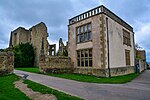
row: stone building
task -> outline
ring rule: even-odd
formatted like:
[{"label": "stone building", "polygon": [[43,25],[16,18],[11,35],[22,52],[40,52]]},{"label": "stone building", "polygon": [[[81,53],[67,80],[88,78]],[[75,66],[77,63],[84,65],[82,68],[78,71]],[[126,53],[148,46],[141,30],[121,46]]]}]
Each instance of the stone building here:
[{"label": "stone building", "polygon": [[133,28],[119,17],[102,5],[98,7],[85,12],[70,19],[69,18],[68,33],[68,54],[74,64],[75,69],[75,73],[90,74],[98,76],[102,76],[104,77],[122,75],[132,73],[135,71],[135,64],[134,43],[134,35]]},{"label": "stone building", "polygon": [[35,50],[35,66],[39,66],[39,58],[41,47],[42,40],[44,43],[44,54],[46,55],[48,52],[48,48],[49,44],[47,40],[48,35],[47,28],[45,24],[45,23],[42,22],[32,27],[28,30],[22,27],[20,27],[13,31],[11,33],[10,41],[9,46],[14,46],[19,44],[20,43],[26,43],[28,42],[32,44]]},{"label": "stone building", "polygon": [[[137,73],[139,71],[140,72],[146,69],[147,67],[146,58],[146,54],[145,50],[140,50],[136,49],[135,54],[136,52],[136,65]],[[137,67],[137,65],[138,65],[138,66]],[[140,68],[137,68],[138,67]],[[138,71],[138,69],[139,69],[139,70]]]}]

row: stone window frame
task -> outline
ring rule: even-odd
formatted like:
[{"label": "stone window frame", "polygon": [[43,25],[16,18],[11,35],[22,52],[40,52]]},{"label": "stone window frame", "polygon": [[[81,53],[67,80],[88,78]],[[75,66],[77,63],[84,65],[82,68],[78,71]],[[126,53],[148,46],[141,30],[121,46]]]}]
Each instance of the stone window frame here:
[{"label": "stone window frame", "polygon": [[128,30],[123,29],[123,44],[128,45],[126,46],[131,46],[131,39],[130,32],[126,31]]},{"label": "stone window frame", "polygon": [[[83,49],[77,50],[77,66],[80,67],[92,67],[93,65],[93,52],[92,48],[87,48],[89,49]],[[87,53],[86,54],[86,52],[87,52]]]},{"label": "stone window frame", "polygon": [[[92,26],[91,22],[84,24],[80,26],[76,27],[76,42],[77,44],[87,42],[92,41]],[[84,29],[88,28],[87,29],[87,30]],[[90,26],[90,27],[89,28],[89,26]],[[83,29],[82,30],[82,28],[83,28]],[[83,40],[82,41],[82,39],[83,39]]]},{"label": "stone window frame", "polygon": [[131,63],[130,58],[130,50],[125,50],[125,54],[126,66],[130,66]]}]

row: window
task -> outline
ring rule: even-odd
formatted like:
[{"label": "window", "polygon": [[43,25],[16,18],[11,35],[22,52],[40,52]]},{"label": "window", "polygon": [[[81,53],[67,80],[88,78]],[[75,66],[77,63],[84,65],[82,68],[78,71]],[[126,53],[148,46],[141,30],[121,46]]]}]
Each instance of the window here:
[{"label": "window", "polygon": [[123,29],[123,44],[125,44],[129,46],[131,46],[130,37],[130,33],[127,31]]},{"label": "window", "polygon": [[92,49],[86,49],[84,50],[78,50],[77,53],[77,65],[80,67],[92,67]]},{"label": "window", "polygon": [[126,65],[130,65],[130,51],[129,50],[125,50],[126,63]]},{"label": "window", "polygon": [[92,40],[92,34],[91,29],[92,31],[91,24],[92,23],[88,23],[88,24],[83,25],[77,28],[77,43],[87,42],[88,41]]},{"label": "window", "polygon": [[17,41],[17,33],[14,33],[14,45],[16,45]]}]

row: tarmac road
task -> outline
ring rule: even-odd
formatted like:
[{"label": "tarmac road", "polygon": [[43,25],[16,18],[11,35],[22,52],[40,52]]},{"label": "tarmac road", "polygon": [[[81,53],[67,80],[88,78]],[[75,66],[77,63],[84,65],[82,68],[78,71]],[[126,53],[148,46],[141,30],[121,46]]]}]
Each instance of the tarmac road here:
[{"label": "tarmac road", "polygon": [[76,81],[59,78],[49,76],[38,74],[22,71],[16,70],[13,72],[21,76],[21,74],[24,75],[22,74],[30,75],[26,78],[33,81],[47,86],[64,92],[68,94],[74,95],[82,98],[86,100],[150,100],[150,70],[147,70],[137,78],[131,82],[124,84],[100,84],[94,83],[78,82]]}]

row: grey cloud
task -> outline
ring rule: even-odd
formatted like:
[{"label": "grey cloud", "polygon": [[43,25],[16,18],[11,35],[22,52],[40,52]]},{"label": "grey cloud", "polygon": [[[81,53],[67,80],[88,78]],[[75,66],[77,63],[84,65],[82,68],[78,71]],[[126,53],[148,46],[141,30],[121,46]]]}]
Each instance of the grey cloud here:
[{"label": "grey cloud", "polygon": [[[0,27],[0,48],[7,47],[9,42],[9,36],[11,31],[16,28],[20,26],[27,28],[28,28],[42,21],[45,22],[48,28],[49,38],[52,41],[58,41],[61,36],[65,42],[68,38],[68,26],[67,28],[68,23],[68,19],[86,11],[90,9],[98,6],[102,4],[104,5],[111,10],[120,17],[133,26],[135,31],[135,35],[137,35],[136,32],[137,32],[143,27],[139,27],[136,22],[140,21],[142,23],[146,23],[150,22],[150,13],[149,15],[150,7],[150,1],[148,0],[138,0],[140,1],[134,0],[93,0],[43,0],[0,0],[0,20],[1,18]],[[143,37],[146,40],[138,40],[141,45],[148,50],[149,50],[149,44],[148,42],[149,38]],[[150,52],[148,52],[148,56],[150,60]],[[146,36],[150,37],[150,35]]]},{"label": "grey cloud", "polygon": [[137,19],[139,20],[148,13],[150,9],[149,8],[150,1],[148,0],[138,0],[140,1],[134,0],[125,0],[115,1],[111,0],[111,1],[102,0],[104,4],[105,5],[109,7],[107,8],[111,7],[109,8],[116,13],[116,14],[129,23],[133,25],[136,18]]},{"label": "grey cloud", "polygon": [[[19,26],[15,24],[18,23],[20,23],[21,24],[19,25],[24,27],[24,25],[20,25],[23,23],[24,23],[31,26],[37,24],[37,23],[42,21],[46,23],[46,25],[50,28],[49,31],[51,37],[49,38],[56,39],[54,40],[58,39],[58,36],[64,37],[66,40],[67,34],[67,30],[68,18],[73,11],[72,5],[70,1],[56,0],[47,0],[43,1],[39,0],[35,0],[29,1],[30,0],[25,1],[19,0],[12,1],[8,0],[1,0],[0,3],[0,10],[4,11],[3,12],[3,16],[1,17],[0,18],[8,19],[13,22],[14,26],[19,27]],[[4,28],[9,26],[3,25],[0,29],[5,29],[7,28]],[[0,30],[1,34],[3,34],[5,33],[1,30]],[[61,28],[61,26],[64,26],[64,29]],[[9,21],[8,23],[10,23]],[[14,23],[15,21],[16,23]],[[12,31],[11,29],[10,31]],[[1,37],[0,39],[2,39]],[[53,30],[50,30],[51,29]],[[9,33],[10,35],[10,32]],[[56,34],[53,34],[54,33]],[[8,38],[7,39],[8,41]]]}]

